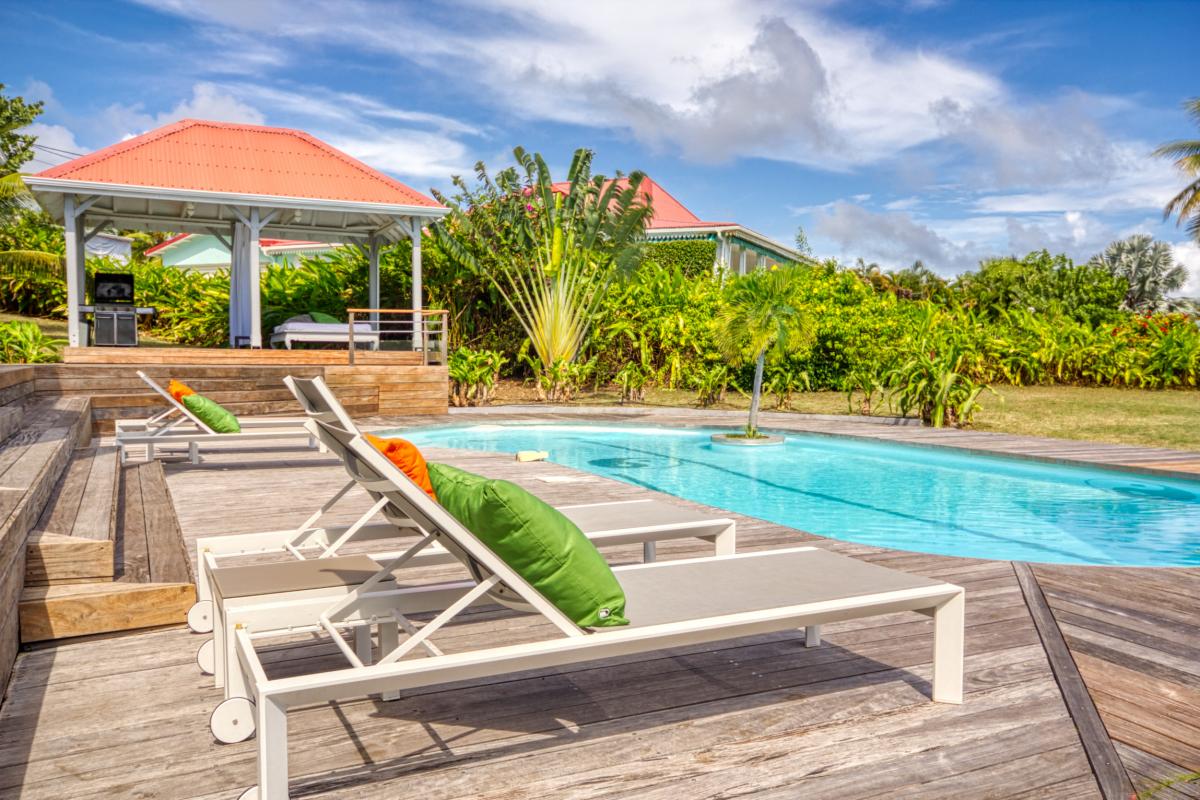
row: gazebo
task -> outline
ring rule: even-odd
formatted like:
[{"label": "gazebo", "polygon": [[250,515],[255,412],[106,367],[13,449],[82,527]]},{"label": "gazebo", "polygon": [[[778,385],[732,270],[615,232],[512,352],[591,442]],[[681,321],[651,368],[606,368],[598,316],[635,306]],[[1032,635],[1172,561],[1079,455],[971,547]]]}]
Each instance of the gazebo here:
[{"label": "gazebo", "polygon": [[379,309],[379,248],[408,238],[412,247],[412,302],[414,329],[419,328],[422,307],[421,228],[448,213],[441,204],[304,132],[291,129],[187,119],[154,130],[25,178],[38,203],[65,228],[70,346],[79,348],[85,284],[85,243],[107,228],[212,234],[232,253],[230,284],[230,345],[262,348],[260,293],[260,238],[346,243],[362,247],[370,262],[369,296],[371,309]]}]

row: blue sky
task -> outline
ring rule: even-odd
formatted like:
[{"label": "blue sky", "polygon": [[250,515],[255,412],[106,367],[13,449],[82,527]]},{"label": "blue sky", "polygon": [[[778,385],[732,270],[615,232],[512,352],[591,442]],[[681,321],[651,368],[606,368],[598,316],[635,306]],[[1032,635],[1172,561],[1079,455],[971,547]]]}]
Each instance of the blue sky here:
[{"label": "blue sky", "polygon": [[[150,0],[101,2],[0,3],[0,25],[9,32],[0,71],[10,90],[47,103],[37,131],[47,146],[82,153],[186,116],[301,127],[422,190],[447,187],[450,174],[468,173],[480,158],[493,167],[506,162],[514,144],[542,152],[561,172],[575,147],[592,147],[602,171],[643,169],[704,219],[736,221],[787,243],[802,224],[817,254],[903,266],[918,258],[947,275],[975,266],[979,258],[1046,247],[1085,259],[1114,238],[1144,231],[1176,244],[1176,253],[1193,271],[1188,293],[1200,295],[1200,248],[1160,215],[1163,203],[1183,185],[1171,166],[1148,155],[1163,140],[1197,136],[1179,105],[1200,92],[1196,2],[973,2],[934,0],[787,3],[773,0],[711,0],[574,3],[541,0],[427,3],[297,0]],[[55,160],[44,150],[35,168]]]}]

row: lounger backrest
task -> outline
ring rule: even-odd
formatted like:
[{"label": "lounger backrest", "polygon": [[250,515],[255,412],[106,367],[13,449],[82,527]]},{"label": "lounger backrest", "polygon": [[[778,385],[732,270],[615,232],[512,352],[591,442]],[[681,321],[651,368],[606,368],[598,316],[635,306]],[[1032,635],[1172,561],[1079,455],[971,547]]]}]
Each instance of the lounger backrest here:
[{"label": "lounger backrest", "polygon": [[169,404],[197,426],[203,432],[216,435],[215,431],[191,412],[180,402],[144,372],[139,370],[137,374],[148,386],[156,392]]},{"label": "lounger backrest", "polygon": [[337,423],[343,429],[357,433],[358,430],[353,420],[330,389],[321,378],[307,378],[288,376],[283,379],[285,384],[295,397],[304,411],[309,417]]},{"label": "lounger backrest", "polygon": [[364,488],[387,499],[390,505],[382,513],[388,518],[410,520],[427,533],[433,533],[440,544],[465,565],[478,582],[495,575],[502,581],[489,594],[493,600],[507,606],[541,613],[562,630],[572,636],[580,631],[579,627],[459,522],[362,436],[325,421],[313,420],[305,424],[321,428],[331,439],[336,440],[347,455],[347,469]]}]

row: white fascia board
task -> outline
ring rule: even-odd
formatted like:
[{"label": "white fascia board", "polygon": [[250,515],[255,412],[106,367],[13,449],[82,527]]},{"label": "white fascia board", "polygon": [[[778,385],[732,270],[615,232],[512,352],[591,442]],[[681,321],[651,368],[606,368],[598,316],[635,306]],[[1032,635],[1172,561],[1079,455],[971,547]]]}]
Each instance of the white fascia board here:
[{"label": "white fascia board", "polygon": [[24,181],[31,191],[66,193],[226,205],[239,205],[325,211],[339,211],[439,219],[449,212],[449,208],[310,198],[260,195],[129,185],[101,182],[90,182],[56,178],[39,178],[32,175]]},{"label": "white fascia board", "polygon": [[729,225],[727,226],[694,226],[674,228],[656,228],[647,230],[646,237],[651,240],[655,235],[676,236],[691,234],[696,235],[719,234],[733,234],[752,242],[763,248],[776,252],[794,261],[800,261],[804,258],[798,251],[780,244],[757,232],[740,225]]}]

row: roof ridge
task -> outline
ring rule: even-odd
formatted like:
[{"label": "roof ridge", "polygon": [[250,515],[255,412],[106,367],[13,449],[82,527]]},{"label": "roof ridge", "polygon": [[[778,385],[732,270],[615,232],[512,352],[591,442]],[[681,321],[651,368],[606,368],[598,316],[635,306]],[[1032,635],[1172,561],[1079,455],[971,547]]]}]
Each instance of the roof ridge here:
[{"label": "roof ridge", "polygon": [[301,130],[292,130],[295,135],[314,146],[341,160],[348,165],[363,173],[366,177],[382,182],[392,188],[408,193],[418,193],[414,189],[370,166],[339,149]]}]

